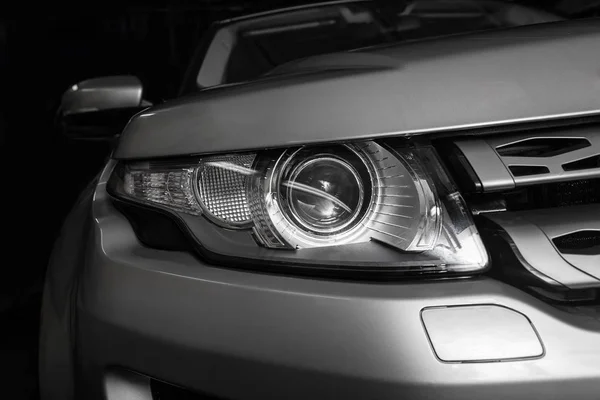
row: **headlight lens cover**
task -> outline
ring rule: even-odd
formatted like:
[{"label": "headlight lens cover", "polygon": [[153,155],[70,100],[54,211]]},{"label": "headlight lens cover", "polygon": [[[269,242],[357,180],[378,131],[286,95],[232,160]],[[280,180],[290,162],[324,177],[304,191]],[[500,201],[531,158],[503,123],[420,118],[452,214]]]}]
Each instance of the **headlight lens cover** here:
[{"label": "headlight lens cover", "polygon": [[254,211],[255,233],[260,243],[267,247],[278,247],[299,249],[365,242],[373,240],[388,244],[403,251],[432,249],[434,238],[439,235],[441,221],[438,202],[421,171],[412,167],[404,156],[374,142],[367,142],[362,144],[306,148],[285,152],[277,158],[265,155],[257,170],[266,172],[250,181],[250,202]]},{"label": "headlight lens cover", "polygon": [[253,153],[210,156],[175,162],[158,161],[121,163],[108,186],[113,195],[169,211],[183,222],[204,252],[220,257],[234,257],[237,262],[272,263],[300,267],[409,273],[455,272],[462,273],[479,272],[488,265],[487,254],[462,198],[439,161],[433,147],[408,147],[372,141],[354,143],[307,146]]}]

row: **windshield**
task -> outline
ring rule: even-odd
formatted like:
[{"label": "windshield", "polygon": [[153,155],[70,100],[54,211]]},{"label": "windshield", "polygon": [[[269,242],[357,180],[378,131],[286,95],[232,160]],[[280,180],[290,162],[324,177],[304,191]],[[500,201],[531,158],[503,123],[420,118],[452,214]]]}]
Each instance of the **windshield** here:
[{"label": "windshield", "polygon": [[225,83],[236,82],[254,78],[284,63],[309,56],[353,49],[359,47],[365,47],[391,41],[393,37],[387,33],[387,28],[384,22],[380,20],[374,10],[358,5],[349,5],[344,7],[334,7],[322,9],[309,20],[300,20],[294,23],[278,24],[269,27],[243,30],[239,34],[226,72]]},{"label": "windshield", "polygon": [[410,40],[474,31],[558,21],[561,17],[548,12],[505,1],[483,0],[419,0],[406,3],[387,1],[358,1],[338,2],[287,10],[277,13],[268,13],[230,21],[217,32],[200,65],[195,86],[201,88],[256,79],[281,64],[311,56],[353,49],[397,41]]}]

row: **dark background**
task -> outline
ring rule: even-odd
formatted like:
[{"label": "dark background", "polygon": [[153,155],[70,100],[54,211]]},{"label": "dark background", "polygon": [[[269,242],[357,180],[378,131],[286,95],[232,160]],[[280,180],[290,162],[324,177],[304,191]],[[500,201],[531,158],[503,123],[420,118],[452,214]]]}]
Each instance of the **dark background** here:
[{"label": "dark background", "polygon": [[302,1],[282,1],[204,0],[188,1],[126,0],[97,2],[85,1],[75,4],[64,2],[0,2],[0,144],[4,182],[1,190],[2,252],[0,266],[0,399],[35,399],[37,394],[37,343],[39,310],[44,273],[53,244],[60,230],[62,222],[80,192],[101,167],[109,147],[102,143],[71,141],[61,136],[54,126],[55,115],[62,93],[73,84],[87,78],[119,74],[136,75],[143,81],[146,99],[155,102],[173,97],[176,93],[185,68],[199,39],[213,21]]},{"label": "dark background", "polygon": [[[44,272],[52,246],[64,218],[80,191],[103,163],[107,147],[97,143],[70,141],[60,136],[53,126],[53,120],[61,95],[67,87],[86,78],[117,74],[132,74],[142,79],[146,98],[154,102],[173,97],[196,44],[202,34],[213,21],[271,8],[307,2],[303,1],[196,0],[192,1],[127,0],[102,2],[83,1],[75,5],[58,2],[45,3],[17,2],[0,5],[0,148],[2,152],[2,216],[3,238],[0,287],[0,398],[21,399],[35,399],[37,394],[36,351],[39,304]],[[556,10],[555,1],[531,0],[519,2]],[[573,3],[594,3],[584,0]]]}]

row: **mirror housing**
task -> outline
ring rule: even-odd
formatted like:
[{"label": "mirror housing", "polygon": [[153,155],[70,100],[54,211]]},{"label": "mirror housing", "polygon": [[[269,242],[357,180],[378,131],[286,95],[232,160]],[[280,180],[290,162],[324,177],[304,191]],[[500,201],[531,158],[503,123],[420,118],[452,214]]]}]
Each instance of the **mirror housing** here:
[{"label": "mirror housing", "polygon": [[59,121],[61,129],[66,136],[77,139],[112,139],[120,133],[133,115],[134,115],[151,104],[143,101],[143,88],[140,80],[133,76],[111,76],[86,80],[72,86],[63,95],[59,111]]}]

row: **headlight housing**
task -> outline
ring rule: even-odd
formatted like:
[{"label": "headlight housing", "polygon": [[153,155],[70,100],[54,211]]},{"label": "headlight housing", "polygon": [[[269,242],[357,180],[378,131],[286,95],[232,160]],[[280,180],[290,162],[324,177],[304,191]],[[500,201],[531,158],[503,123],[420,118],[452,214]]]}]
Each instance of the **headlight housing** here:
[{"label": "headlight housing", "polygon": [[178,161],[152,161],[119,163],[109,183],[109,191],[117,198],[158,208],[170,213],[193,238],[202,254],[213,260],[238,265],[284,266],[290,268],[401,274],[452,273],[468,274],[482,271],[488,264],[487,254],[463,200],[440,162],[434,149],[429,146],[419,147],[390,142],[365,141],[353,143],[306,146],[249,153],[215,155]]}]

